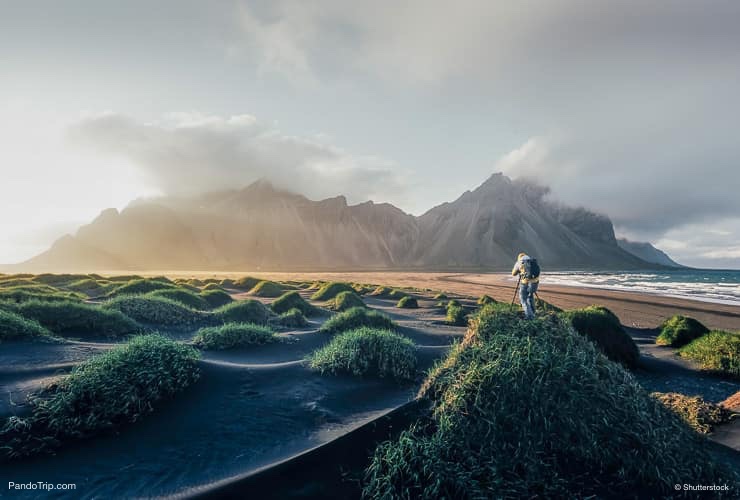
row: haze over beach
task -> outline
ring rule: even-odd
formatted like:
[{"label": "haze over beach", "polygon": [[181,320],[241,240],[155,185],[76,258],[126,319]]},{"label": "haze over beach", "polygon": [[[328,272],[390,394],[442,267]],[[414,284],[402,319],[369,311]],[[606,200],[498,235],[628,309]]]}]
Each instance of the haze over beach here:
[{"label": "haze over beach", "polygon": [[740,3],[731,1],[421,1],[179,0],[110,2],[41,0],[0,2],[0,420],[0,498],[346,498],[351,499],[694,498],[698,493],[740,498],[740,144],[736,134],[740,105]]}]

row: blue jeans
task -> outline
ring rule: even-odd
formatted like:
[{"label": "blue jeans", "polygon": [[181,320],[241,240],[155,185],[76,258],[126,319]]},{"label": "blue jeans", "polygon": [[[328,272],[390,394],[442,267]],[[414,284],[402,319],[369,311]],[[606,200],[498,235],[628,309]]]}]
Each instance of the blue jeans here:
[{"label": "blue jeans", "polygon": [[519,292],[520,301],[522,305],[526,319],[530,319],[534,318],[535,312],[535,293],[538,287],[538,283],[533,283],[523,284],[522,282]]}]

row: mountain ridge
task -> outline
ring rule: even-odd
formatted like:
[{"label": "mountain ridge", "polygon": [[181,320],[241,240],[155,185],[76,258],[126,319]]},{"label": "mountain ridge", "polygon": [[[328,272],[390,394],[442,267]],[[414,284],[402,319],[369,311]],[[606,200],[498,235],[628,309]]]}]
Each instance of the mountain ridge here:
[{"label": "mountain ridge", "polygon": [[240,189],[203,194],[195,197],[138,199],[122,210],[104,209],[92,222],[79,228],[75,235],[62,237],[48,250],[16,266],[20,269],[77,271],[106,270],[379,270],[496,270],[509,268],[519,250],[535,255],[546,269],[586,268],[633,269],[661,266],[644,260],[618,246],[610,218],[582,208],[570,207],[547,200],[548,189],[496,173],[475,189],[463,192],[456,200],[439,204],[418,217],[407,213],[389,203],[362,202],[351,206],[343,195],[316,201],[261,180]]}]

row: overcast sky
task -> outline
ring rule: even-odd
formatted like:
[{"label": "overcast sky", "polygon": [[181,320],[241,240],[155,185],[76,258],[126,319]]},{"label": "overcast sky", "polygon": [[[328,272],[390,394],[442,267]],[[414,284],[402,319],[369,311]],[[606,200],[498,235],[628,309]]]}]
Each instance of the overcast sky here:
[{"label": "overcast sky", "polygon": [[620,235],[653,242],[686,265],[740,268],[740,126],[740,2],[734,1],[454,1],[156,1],[0,1],[0,173],[2,177],[0,263],[26,259],[108,207],[122,208],[135,197],[242,186],[262,176],[314,198],[344,194],[352,201],[389,201],[415,215],[478,185],[493,172],[530,177],[550,186],[555,198],[608,214]]}]

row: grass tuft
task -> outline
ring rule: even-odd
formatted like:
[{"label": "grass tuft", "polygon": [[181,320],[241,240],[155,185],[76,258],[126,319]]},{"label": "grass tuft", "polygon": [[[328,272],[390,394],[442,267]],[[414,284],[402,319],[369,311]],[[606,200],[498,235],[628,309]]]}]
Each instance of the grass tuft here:
[{"label": "grass tuft", "polygon": [[375,376],[395,379],[401,381],[413,379],[415,373],[416,361],[415,349],[412,341],[391,331],[368,327],[360,327],[335,336],[329,344],[313,353],[308,359],[310,367],[321,372],[334,374],[345,373],[362,376]]},{"label": "grass tuft", "polygon": [[380,329],[395,329],[396,325],[389,317],[379,312],[366,309],[362,307],[355,307],[337,314],[329,319],[320,327],[319,331],[325,333],[333,334],[358,328],[364,326]]},{"label": "grass tuft", "polygon": [[286,328],[302,328],[307,326],[308,322],[306,318],[300,309],[296,308],[293,308],[279,315],[278,321],[279,325]]},{"label": "grass tuft", "polygon": [[27,340],[51,336],[52,333],[35,320],[29,319],[10,311],[0,309],[0,342],[11,340]]},{"label": "grass tuft", "polygon": [[218,308],[213,311],[216,318],[223,323],[252,323],[262,325],[267,324],[271,313],[262,303],[256,300],[249,299],[233,302]]},{"label": "grass tuft", "polygon": [[256,286],[251,289],[249,293],[256,296],[261,297],[277,297],[281,295],[284,291],[282,287],[278,284],[274,282],[270,281],[260,281]]},{"label": "grass tuft", "polygon": [[582,309],[572,310],[561,314],[567,319],[577,332],[587,337],[596,344],[603,353],[610,359],[624,364],[629,367],[635,367],[639,359],[639,351],[634,341],[623,329],[619,320],[609,309],[601,306],[590,306]]},{"label": "grass tuft", "polygon": [[198,347],[205,350],[222,350],[251,345],[259,345],[278,341],[279,338],[275,335],[273,330],[267,326],[248,323],[228,323],[218,326],[206,327],[199,329],[193,339],[193,344]]},{"label": "grass tuft", "polygon": [[209,290],[209,291],[200,292],[200,296],[205,300],[208,305],[208,308],[211,309],[221,307],[233,302],[233,298],[226,292],[222,290]]},{"label": "grass tuft", "polygon": [[709,329],[701,323],[693,318],[680,315],[675,315],[661,324],[660,329],[660,333],[656,339],[656,344],[677,347],[681,347],[709,332]]},{"label": "grass tuft", "polygon": [[349,283],[339,282],[331,282],[323,285],[311,296],[311,300],[324,301],[333,299],[340,293],[346,291],[351,292],[355,291]]},{"label": "grass tuft", "polygon": [[730,421],[736,413],[708,402],[699,396],[688,396],[677,393],[665,393],[655,392],[650,395],[655,398],[685,421],[689,425],[698,432],[702,434],[708,434],[712,432],[716,426],[721,425]]},{"label": "grass tuft", "polygon": [[199,379],[198,352],[194,349],[157,335],[147,335],[138,337],[105,353],[96,355],[78,365],[70,374],[31,401],[31,415],[26,418],[11,417],[0,432],[0,440],[6,445],[0,448],[0,458],[15,458],[55,448],[72,439],[83,438],[136,421],[153,410],[160,401],[181,391]]},{"label": "grass tuft", "polygon": [[284,313],[292,309],[299,309],[304,316],[312,316],[318,314],[318,309],[303,299],[301,295],[296,291],[289,291],[277,298],[270,306],[273,311],[278,314]]},{"label": "grass tuft", "polygon": [[211,308],[208,302],[203,297],[198,294],[188,290],[180,288],[174,289],[166,289],[158,290],[145,294],[144,297],[161,297],[172,300],[192,309],[199,310],[206,310]]},{"label": "grass tuft", "polygon": [[702,369],[735,378],[740,378],[740,332],[730,332],[717,330],[708,333],[679,349],[678,354],[683,357],[698,362]]},{"label": "grass tuft", "polygon": [[249,276],[245,276],[247,277],[242,277],[234,280],[233,285],[235,288],[245,290],[251,290],[262,280]]},{"label": "grass tuft", "polygon": [[127,316],[145,324],[163,326],[191,326],[199,324],[206,319],[207,315],[184,305],[174,300],[163,297],[153,296],[119,296],[110,300],[103,305],[106,310],[119,311]]},{"label": "grass tuft", "polygon": [[451,300],[447,307],[445,321],[447,324],[455,326],[466,326],[468,322],[467,318],[467,314],[464,308],[458,303],[454,303]]},{"label": "grass tuft", "polygon": [[33,300],[21,303],[15,307],[15,312],[26,318],[34,320],[55,334],[81,336],[94,336],[119,337],[140,333],[141,327],[129,316],[119,311],[108,310],[99,306],[73,301],[53,302]]},{"label": "grass tuft", "polygon": [[367,307],[361,297],[352,291],[343,291],[336,295],[329,306],[333,311],[344,311],[356,307],[360,307],[362,308]]},{"label": "grass tuft", "polygon": [[119,286],[108,293],[108,297],[114,297],[128,295],[141,295],[158,290],[169,289],[174,289],[176,285],[157,280],[149,279],[134,279]]},{"label": "grass tuft", "polygon": [[417,299],[413,297],[409,296],[404,296],[397,302],[396,307],[401,308],[411,309],[415,309],[419,307]]}]

